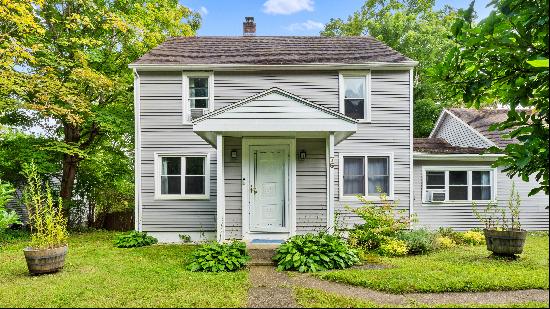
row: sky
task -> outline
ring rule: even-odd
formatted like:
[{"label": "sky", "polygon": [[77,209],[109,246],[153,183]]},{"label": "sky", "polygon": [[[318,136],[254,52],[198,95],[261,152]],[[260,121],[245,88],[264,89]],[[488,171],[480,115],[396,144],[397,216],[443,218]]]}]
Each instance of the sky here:
[{"label": "sky", "polygon": [[[182,4],[200,13],[202,17],[202,24],[198,32],[198,36],[206,36],[219,35],[226,36],[231,35],[238,36],[242,35],[242,24],[245,16],[254,16],[257,26],[256,35],[318,35],[320,31],[331,18],[345,18],[361,7],[365,0],[240,0],[236,1],[222,0],[179,0]],[[464,8],[468,6],[471,0],[436,0],[436,7],[441,8],[448,5],[458,8]],[[485,18],[489,13],[491,9],[485,7],[490,0],[476,0],[475,8],[479,18]]]}]

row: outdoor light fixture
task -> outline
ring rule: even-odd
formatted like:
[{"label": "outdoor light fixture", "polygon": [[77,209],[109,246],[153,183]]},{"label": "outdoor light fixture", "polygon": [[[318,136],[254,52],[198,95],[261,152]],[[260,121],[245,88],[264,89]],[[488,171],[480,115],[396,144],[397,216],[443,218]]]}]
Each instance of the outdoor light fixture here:
[{"label": "outdoor light fixture", "polygon": [[301,152],[300,150],[299,156],[300,160],[305,160],[306,158],[306,153],[303,149]]},{"label": "outdoor light fixture", "polygon": [[231,158],[237,158],[237,151],[236,150],[232,150],[231,153]]}]

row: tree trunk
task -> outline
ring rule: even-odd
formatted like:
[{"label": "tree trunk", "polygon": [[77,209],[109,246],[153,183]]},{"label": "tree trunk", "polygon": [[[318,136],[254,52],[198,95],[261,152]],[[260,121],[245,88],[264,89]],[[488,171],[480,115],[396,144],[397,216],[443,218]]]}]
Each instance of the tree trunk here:
[{"label": "tree trunk", "polygon": [[63,161],[63,170],[61,186],[60,191],[60,196],[65,204],[66,205],[71,202],[74,184],[78,164],[78,160],[77,156],[65,154]]},{"label": "tree trunk", "polygon": [[[73,189],[78,165],[79,159],[78,155],[70,154],[64,154],[63,159],[63,171],[60,192],[60,196],[62,199],[65,206],[66,207],[70,206],[73,194]],[[75,144],[79,142],[80,138],[80,130],[73,125],[66,123],[64,125],[64,139],[65,143],[70,144]]]}]

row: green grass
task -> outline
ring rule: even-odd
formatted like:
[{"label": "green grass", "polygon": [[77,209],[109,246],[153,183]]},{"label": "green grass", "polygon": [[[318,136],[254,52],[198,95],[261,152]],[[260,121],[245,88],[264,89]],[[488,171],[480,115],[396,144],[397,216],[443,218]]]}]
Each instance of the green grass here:
[{"label": "green grass", "polygon": [[240,307],[246,304],[248,281],[248,273],[244,271],[217,274],[207,273],[194,273],[185,270],[185,265],[193,246],[175,245],[156,245],[147,247],[127,249],[114,248],[112,242],[114,234],[109,232],[95,232],[91,233],[70,235],[69,249],[64,270],[56,274],[31,277],[28,273],[22,250],[28,242],[22,241],[9,243],[0,248],[0,303],[2,307]]},{"label": "green grass", "polygon": [[470,291],[510,290],[529,289],[549,289],[549,239],[547,235],[528,235],[524,252],[519,259],[514,261],[490,258],[485,246],[464,246],[420,256],[412,256],[396,258],[380,258],[381,262],[390,266],[390,268],[379,270],[346,270],[326,272],[315,274],[320,278],[394,293],[425,292]]},{"label": "green grass", "polygon": [[[350,298],[337,295],[318,290],[305,288],[294,288],[297,303],[302,307],[307,308],[395,308],[395,305],[384,305],[373,302]],[[404,308],[548,308],[550,304],[542,302],[530,302],[507,304],[487,304],[483,305],[475,304],[470,305],[450,304],[428,305],[411,302],[408,306],[404,306]]]}]

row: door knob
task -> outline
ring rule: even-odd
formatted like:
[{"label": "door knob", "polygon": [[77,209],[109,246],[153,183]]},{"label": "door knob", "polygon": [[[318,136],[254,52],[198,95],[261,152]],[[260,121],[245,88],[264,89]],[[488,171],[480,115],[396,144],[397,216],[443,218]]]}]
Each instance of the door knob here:
[{"label": "door knob", "polygon": [[257,189],[253,186],[251,184],[250,188],[250,192],[256,194],[257,193]]}]

